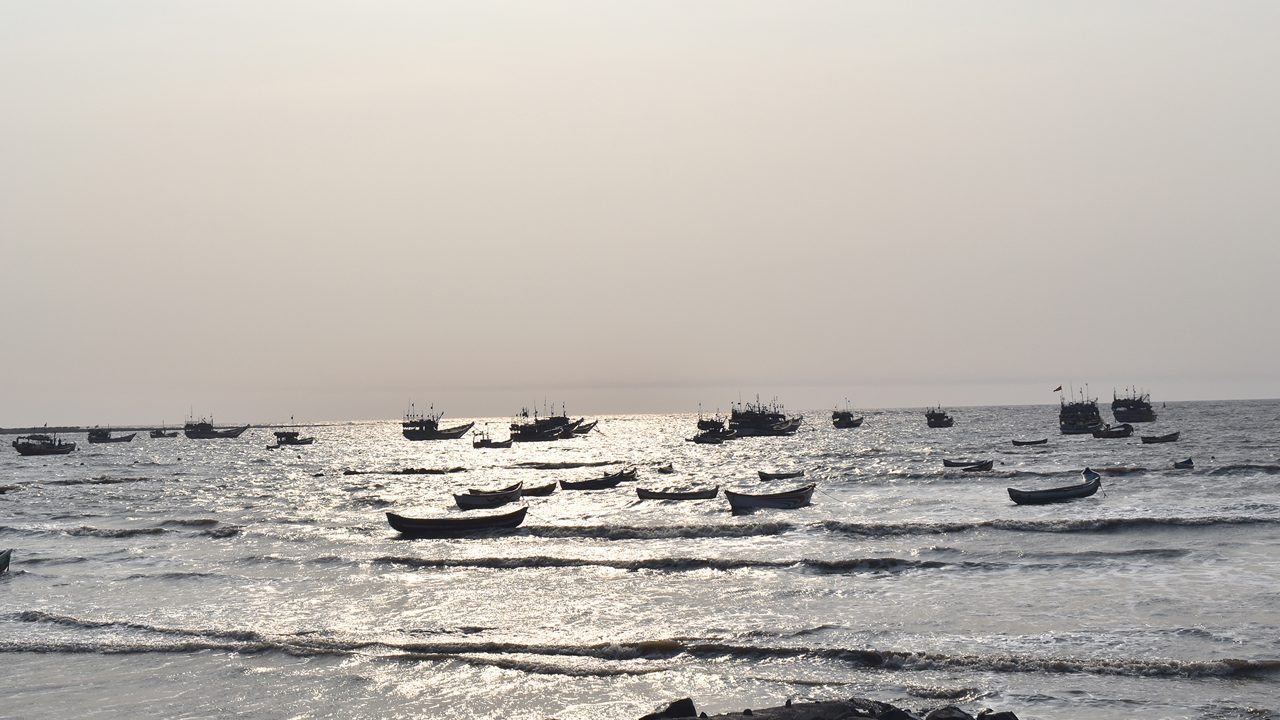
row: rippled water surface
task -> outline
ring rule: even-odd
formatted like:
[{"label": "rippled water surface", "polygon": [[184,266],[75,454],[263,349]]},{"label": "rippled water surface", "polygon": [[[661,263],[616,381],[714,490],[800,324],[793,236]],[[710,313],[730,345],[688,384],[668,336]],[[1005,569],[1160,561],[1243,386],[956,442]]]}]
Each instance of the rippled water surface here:
[{"label": "rippled water surface", "polygon": [[[716,446],[689,444],[694,416],[606,416],[591,435],[555,443],[477,451],[468,441],[408,442],[395,422],[315,427],[316,445],[268,452],[270,430],[252,429],[236,440],[138,439],[129,444],[87,445],[65,458],[0,458],[0,548],[15,547],[12,571],[0,578],[0,641],[9,683],[0,717],[304,716],[498,718],[634,718],[684,694],[712,713],[778,704],[784,699],[868,696],[916,707],[1010,708],[1025,718],[1258,718],[1280,713],[1280,402],[1170,403],[1140,435],[1182,431],[1180,442],[1161,445],[1056,435],[1056,407],[965,408],[952,429],[928,430],[919,411],[870,411],[862,429],[834,430],[825,412],[811,412],[794,438],[747,438]],[[638,467],[638,482],[603,491],[565,491],[530,500],[527,523],[510,534],[447,540],[405,540],[389,529],[383,512],[419,515],[453,512],[451,494],[469,488],[597,477],[610,467],[520,468],[528,461],[571,464],[617,461]],[[725,501],[638,501],[634,487],[718,486],[749,491],[790,487],[800,481],[759,481],[759,470],[803,470],[818,486],[811,507],[732,516]],[[1005,488],[1036,489],[1076,483],[1085,465],[1104,473],[1104,493],[1066,504],[1030,507],[1011,504]],[[995,471],[977,474],[942,468],[942,458],[994,459]],[[465,468],[443,475],[356,474],[407,468]],[[1042,438],[1046,446],[1013,447],[1010,439]],[[479,419],[500,439],[506,421]],[[1196,470],[1173,470],[1172,463],[1193,456]],[[674,476],[653,472],[670,461]]]}]

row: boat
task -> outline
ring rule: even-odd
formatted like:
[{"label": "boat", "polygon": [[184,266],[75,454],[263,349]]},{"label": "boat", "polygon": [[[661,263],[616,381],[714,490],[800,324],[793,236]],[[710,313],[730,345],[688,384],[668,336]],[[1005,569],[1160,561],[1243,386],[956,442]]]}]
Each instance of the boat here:
[{"label": "boat", "polygon": [[546,442],[570,438],[574,435],[574,430],[582,421],[573,421],[564,414],[545,417],[539,417],[535,408],[531,419],[529,411],[526,407],[521,412],[518,419],[510,424],[511,438],[516,442]]},{"label": "boat", "polygon": [[178,431],[168,431],[162,428],[162,429],[152,429],[149,434],[151,438],[155,439],[170,438],[176,438],[178,434]]},{"label": "boat", "polygon": [[115,443],[124,443],[131,442],[137,433],[119,436],[112,436],[110,428],[100,428],[96,427],[88,430],[88,442],[92,444]]},{"label": "boat", "polygon": [[715,430],[721,430],[725,428],[726,422],[718,413],[714,418],[703,418],[700,412],[697,424],[698,431]]},{"label": "boat", "polygon": [[591,432],[597,425],[599,421],[598,420],[594,420],[588,423],[583,422],[583,419],[579,419],[576,426],[573,430],[573,434],[578,435],[585,435]]},{"label": "boat", "polygon": [[183,431],[185,436],[190,439],[204,439],[237,438],[248,429],[248,425],[220,430],[214,428],[211,420],[201,419],[197,421],[189,421],[185,423]]},{"label": "boat", "polygon": [[0,553],[0,574],[4,573],[8,570],[13,550],[11,549],[7,549]]},{"label": "boat", "polygon": [[719,491],[719,485],[709,488],[683,491],[665,490],[653,490],[642,488],[637,488],[637,494],[640,499],[683,500],[710,499],[715,498]]},{"label": "boat", "polygon": [[434,414],[434,407],[428,414],[417,414],[411,404],[409,412],[405,416],[402,422],[402,433],[405,438],[412,441],[441,440],[459,439],[474,427],[474,422],[447,428],[439,428],[439,421],[443,416],[443,412]]},{"label": "boat", "polygon": [[789,479],[804,476],[805,470],[802,469],[797,471],[793,471],[774,473],[763,471],[757,471],[761,481],[769,481],[781,479]]},{"label": "boat", "polygon": [[714,419],[700,419],[697,425],[699,432],[686,440],[701,444],[720,444],[725,440],[736,438],[737,434],[734,430],[727,428],[724,420],[718,418]]},{"label": "boat", "polygon": [[725,490],[725,496],[728,500],[734,514],[763,508],[792,509],[809,505],[816,484],[809,484],[790,490],[765,494],[748,494]]},{"label": "boat", "polygon": [[393,529],[408,537],[421,538],[452,537],[518,527],[524,520],[528,510],[528,506],[523,506],[516,510],[508,513],[493,515],[458,515],[428,518],[414,518],[402,516],[391,512],[386,512],[387,521]]},{"label": "boat", "polygon": [[1132,436],[1134,430],[1132,425],[1126,423],[1117,426],[1107,425],[1103,428],[1092,432],[1093,438],[1104,439],[1117,439],[1126,438]]},{"label": "boat", "polygon": [[1193,469],[1194,467],[1193,459],[1189,457],[1190,458],[1180,461],[1175,461],[1172,466],[1176,469]]},{"label": "boat", "polygon": [[1048,443],[1048,438],[1032,440],[1012,440],[1012,445],[1020,447],[1029,446],[1044,445]]},{"label": "boat", "polygon": [[1059,426],[1061,434],[1090,434],[1103,428],[1103,422],[1099,413],[1096,399],[1087,399],[1082,392],[1079,400],[1074,400],[1070,403],[1066,403],[1064,398],[1060,398]]},{"label": "boat", "polygon": [[473,448],[494,449],[502,449],[511,447],[513,441],[511,437],[504,441],[494,441],[487,432],[476,433],[472,443]]},{"label": "boat", "polygon": [[636,472],[634,468],[626,468],[616,473],[608,474],[603,477],[580,481],[560,481],[560,487],[565,490],[589,490],[613,488],[624,481],[633,481],[636,477]]},{"label": "boat", "polygon": [[955,419],[939,407],[938,408],[930,409],[925,412],[926,421],[929,428],[949,428],[953,426]]},{"label": "boat", "polygon": [[859,427],[863,424],[864,417],[860,416],[854,417],[853,413],[848,407],[848,402],[846,398],[846,408],[842,410],[837,409],[833,411],[831,417],[834,429],[850,429]]},{"label": "boat", "polygon": [[51,436],[46,434],[33,434],[16,438],[11,444],[20,455],[29,456],[57,455],[68,454],[76,449],[76,443],[63,441],[55,435]]},{"label": "boat", "polygon": [[1149,394],[1130,388],[1124,396],[1117,396],[1114,390],[1111,408],[1114,417],[1117,423],[1133,423],[1154,422],[1157,416],[1150,402]]},{"label": "boat", "polygon": [[274,431],[274,435],[276,439],[277,446],[300,446],[313,444],[315,441],[315,437],[300,437],[300,431]]},{"label": "boat", "polygon": [[991,471],[993,468],[994,460],[987,460],[982,462],[966,466],[962,468],[962,472],[984,472]]},{"label": "boat", "polygon": [[655,472],[661,474],[673,474],[675,471],[673,465],[670,463],[655,468]]},{"label": "boat", "polygon": [[455,501],[458,507],[463,510],[482,509],[494,508],[517,500],[521,498],[522,483],[515,484],[495,491],[491,491],[471,489],[465,494],[454,494]]},{"label": "boat", "polygon": [[557,486],[557,482],[553,481],[544,485],[528,487],[522,487],[521,494],[523,497],[538,496],[548,496],[553,493]]},{"label": "boat", "polygon": [[981,464],[989,461],[973,460],[957,460],[943,459],[943,466],[953,468],[963,468]]},{"label": "boat", "polygon": [[1021,505],[1054,503],[1092,496],[1101,486],[1101,475],[1086,467],[1082,473],[1084,483],[1076,485],[1036,491],[1030,491],[1007,488],[1008,493],[1013,502]]},{"label": "boat", "polygon": [[779,403],[775,402],[770,405],[761,404],[758,399],[756,403],[738,404],[732,407],[728,427],[736,437],[769,436],[783,436],[794,435],[802,423],[801,416],[787,416]]},{"label": "boat", "polygon": [[1180,438],[1180,431],[1176,431],[1168,434],[1157,436],[1141,436],[1141,442],[1144,444],[1157,444],[1175,442]]}]

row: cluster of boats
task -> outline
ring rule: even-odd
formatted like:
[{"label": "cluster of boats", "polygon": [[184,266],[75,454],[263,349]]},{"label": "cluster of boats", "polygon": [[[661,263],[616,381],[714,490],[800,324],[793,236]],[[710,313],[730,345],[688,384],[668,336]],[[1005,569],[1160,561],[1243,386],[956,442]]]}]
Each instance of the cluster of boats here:
[{"label": "cluster of boats", "polygon": [[[532,416],[527,408],[522,410],[519,417],[509,425],[510,437],[506,440],[495,440],[486,432],[477,433],[473,441],[473,448],[509,448],[513,442],[548,442],[572,438],[590,433],[596,426],[598,421],[587,422],[585,418],[571,419],[564,414],[540,417],[535,409]],[[415,413],[412,406],[402,422],[402,434],[407,439],[417,441],[459,439],[474,427],[474,422],[444,428],[440,427],[443,412]]]},{"label": "cluster of boats", "polygon": [[[718,415],[714,418],[699,418],[697,424],[698,432],[688,441],[702,444],[719,444],[727,440],[745,437],[777,437],[794,435],[799,429],[802,423],[802,416],[788,416],[778,402],[767,405],[758,401],[754,403],[734,404],[731,408],[730,416],[727,421]],[[862,418],[857,418],[857,424],[861,424]]]},{"label": "cluster of boats", "polygon": [[[56,433],[40,433],[20,436],[13,441],[12,445],[19,454],[26,456],[39,456],[68,454],[76,449],[77,443],[62,440]],[[210,421],[202,419],[197,421],[190,421],[185,424],[183,431],[186,437],[193,439],[238,438],[250,425],[221,429],[216,429]],[[136,432],[125,435],[113,435],[110,428],[94,427],[87,432],[87,441],[92,444],[115,443],[129,443],[136,437]],[[176,438],[178,433],[161,428],[151,430],[149,434],[152,439]],[[306,442],[277,442],[281,444],[308,444],[315,439],[311,438]],[[278,439],[282,433],[276,433]]]}]

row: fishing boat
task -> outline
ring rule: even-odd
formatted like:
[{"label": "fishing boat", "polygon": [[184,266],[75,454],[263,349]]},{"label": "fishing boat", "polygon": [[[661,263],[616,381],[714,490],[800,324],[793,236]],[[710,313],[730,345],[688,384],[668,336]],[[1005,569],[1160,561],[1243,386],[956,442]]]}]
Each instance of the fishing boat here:
[{"label": "fishing boat", "polygon": [[783,479],[789,479],[804,476],[805,470],[802,469],[797,471],[792,471],[772,473],[764,471],[757,471],[761,481],[769,481]]},{"label": "fishing boat", "polygon": [[522,497],[539,496],[548,496],[554,493],[557,486],[557,482],[553,481],[543,485],[522,487],[521,493]]},{"label": "fishing boat", "polygon": [[70,453],[76,449],[76,443],[63,441],[55,435],[51,436],[46,434],[35,434],[17,437],[11,444],[20,455],[27,456],[61,455]]},{"label": "fishing boat", "polygon": [[837,409],[833,410],[831,417],[834,429],[853,429],[861,426],[864,419],[862,416],[855,417],[852,411],[848,406],[848,401],[846,398],[846,406],[844,410]]},{"label": "fishing boat", "polygon": [[942,463],[944,467],[955,468],[963,468],[981,464],[988,461],[974,460],[957,460],[943,459]]},{"label": "fishing boat", "polygon": [[482,509],[494,508],[520,499],[523,483],[519,483],[497,490],[483,490],[471,489],[465,494],[454,494],[455,501],[458,507],[463,510]]},{"label": "fishing boat", "polygon": [[487,432],[481,432],[474,435],[472,444],[473,448],[490,449],[499,449],[510,448],[514,439],[510,438],[504,441],[499,441],[493,440]]},{"label": "fishing boat", "polygon": [[1118,426],[1107,425],[1100,429],[1092,432],[1093,437],[1099,439],[1117,439],[1126,438],[1132,436],[1134,429],[1131,424],[1126,423]]},{"label": "fishing boat", "polygon": [[11,549],[7,549],[0,553],[0,574],[4,573],[8,570],[13,550]]},{"label": "fishing boat", "polygon": [[1180,430],[1163,435],[1157,436],[1141,436],[1141,442],[1144,444],[1158,444],[1176,442],[1180,436]]},{"label": "fishing boat", "polygon": [[993,468],[994,460],[987,460],[985,461],[970,465],[961,468],[963,472],[984,472],[991,471]]},{"label": "fishing boat", "polygon": [[675,500],[686,500],[709,499],[715,498],[719,491],[719,485],[711,488],[679,491],[675,490],[654,490],[642,488],[637,488],[637,494],[640,499]]},{"label": "fishing boat", "polygon": [[1047,444],[1048,438],[1032,440],[1012,440],[1012,445],[1019,447],[1043,445]]},{"label": "fishing boat", "polygon": [[573,430],[573,434],[578,435],[585,435],[591,432],[597,425],[599,421],[597,419],[590,422],[584,422],[584,419],[579,419],[576,424]]},{"label": "fishing boat", "polygon": [[1020,505],[1035,504],[1044,504],[1068,501],[1073,499],[1088,497],[1096,493],[1101,486],[1101,475],[1086,467],[1082,473],[1084,482],[1077,485],[1034,491],[1030,491],[1007,488],[1008,493],[1013,502]]},{"label": "fishing boat", "polygon": [[1064,398],[1060,398],[1059,426],[1061,434],[1090,434],[1103,428],[1103,422],[1099,413],[1096,399],[1088,399],[1082,392],[1079,400],[1074,400],[1070,403],[1066,403]]},{"label": "fishing boat", "polygon": [[728,427],[736,437],[769,436],[783,436],[794,435],[798,430],[802,422],[801,416],[787,416],[784,411],[782,405],[776,402],[770,405],[761,404],[757,396],[757,402],[736,405],[732,407]]},{"label": "fishing boat", "polygon": [[748,512],[752,510],[765,508],[782,509],[794,509],[808,505],[817,484],[809,484],[790,490],[765,494],[751,494],[735,492],[726,489],[724,493],[734,513]]},{"label": "fishing boat", "polygon": [[474,427],[474,422],[447,428],[439,427],[439,421],[443,416],[443,412],[435,414],[433,406],[427,414],[417,414],[412,403],[402,422],[402,433],[405,438],[412,441],[441,440],[459,439]]},{"label": "fishing boat", "polygon": [[655,468],[655,472],[661,474],[673,474],[675,471],[673,464],[669,463]]},{"label": "fishing boat", "polygon": [[1194,467],[1193,458],[1188,458],[1181,461],[1175,461],[1172,466],[1176,469],[1193,469]]},{"label": "fishing boat", "polygon": [[726,426],[726,421],[717,416],[713,419],[705,419],[700,416],[697,423],[698,433],[693,437],[686,440],[701,444],[721,444],[723,441],[737,437],[736,432]]},{"label": "fishing boat", "polygon": [[167,429],[162,428],[160,429],[152,429],[149,434],[152,439],[176,438],[178,434],[178,431],[167,431]]},{"label": "fishing boat", "polygon": [[585,490],[606,489],[615,487],[623,481],[635,481],[637,471],[633,468],[625,468],[617,473],[607,474],[603,477],[580,481],[560,481],[560,487],[565,490]]},{"label": "fishing boat", "polygon": [[528,409],[524,408],[517,419],[510,424],[511,438],[516,442],[546,442],[570,438],[574,435],[574,430],[582,421],[573,421],[564,414],[545,417],[539,417],[536,407],[531,417]]},{"label": "fishing boat", "polygon": [[458,515],[428,518],[414,518],[402,516],[391,512],[386,513],[387,521],[393,529],[408,537],[419,538],[455,537],[517,527],[523,522],[528,510],[528,506],[523,506],[516,510],[508,513],[493,515]]},{"label": "fishing boat", "polygon": [[96,427],[88,430],[88,442],[92,444],[117,443],[127,443],[132,441],[137,433],[119,436],[113,436],[112,431],[108,428],[100,428]]},{"label": "fishing boat", "polygon": [[185,422],[183,431],[185,436],[190,439],[206,439],[237,438],[248,429],[248,425],[220,430],[216,429],[209,418]]},{"label": "fishing boat", "polygon": [[277,446],[301,446],[314,444],[316,438],[312,437],[301,437],[299,431],[285,430],[287,431],[275,431],[273,434],[276,439]]},{"label": "fishing boat", "polygon": [[1124,396],[1118,396],[1113,388],[1113,401],[1110,408],[1117,423],[1133,423],[1154,422],[1157,416],[1150,402],[1149,393],[1141,392],[1134,388],[1129,388]]},{"label": "fishing boat", "polygon": [[925,415],[928,428],[949,428],[953,426],[955,419],[939,407],[927,410]]}]

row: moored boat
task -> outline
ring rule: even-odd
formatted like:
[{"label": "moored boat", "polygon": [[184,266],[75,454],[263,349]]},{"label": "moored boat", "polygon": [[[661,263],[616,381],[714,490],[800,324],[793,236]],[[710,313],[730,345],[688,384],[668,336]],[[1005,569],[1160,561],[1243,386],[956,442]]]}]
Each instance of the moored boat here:
[{"label": "moored boat", "polygon": [[926,410],[925,415],[928,428],[949,428],[953,426],[955,419],[940,407]]},{"label": "moored boat", "polygon": [[789,479],[804,476],[806,470],[802,469],[797,471],[778,472],[774,473],[763,471],[758,471],[760,481],[769,481],[783,479]]},{"label": "moored boat", "polygon": [[1104,428],[1091,432],[1093,437],[1099,439],[1120,439],[1132,436],[1134,430],[1132,425],[1127,423],[1117,426],[1106,425]]},{"label": "moored boat", "polygon": [[433,406],[428,414],[419,414],[415,412],[412,403],[402,422],[402,433],[405,438],[412,441],[443,440],[459,439],[474,427],[474,422],[442,429],[439,425],[439,421],[443,416],[443,412],[435,414]]},{"label": "moored boat", "polygon": [[548,496],[554,493],[557,486],[557,482],[553,481],[552,482],[537,486],[528,486],[522,487],[521,492],[522,497],[539,496]]},{"label": "moored boat", "polygon": [[942,463],[944,467],[955,468],[963,468],[981,464],[989,461],[975,460],[959,460],[943,459]]},{"label": "moored boat", "polygon": [[661,474],[672,474],[676,471],[671,463],[666,464],[655,468],[655,472]]},{"label": "moored boat", "polygon": [[769,436],[786,436],[795,434],[802,423],[801,416],[787,416],[784,411],[782,405],[776,402],[770,405],[761,404],[758,399],[756,403],[738,404],[732,407],[728,427],[736,437]]},{"label": "moored boat", "polygon": [[846,406],[844,410],[837,409],[833,410],[831,417],[834,429],[851,429],[859,427],[863,424],[864,417],[860,416],[855,417],[852,410],[849,409],[847,398],[846,401]]},{"label": "moored boat", "polygon": [[1066,403],[1064,398],[1060,398],[1059,426],[1061,434],[1090,434],[1103,428],[1103,422],[1099,413],[1096,399],[1087,399],[1082,392],[1079,400],[1074,400],[1070,403]]},{"label": "moored boat", "polygon": [[465,535],[518,527],[524,520],[528,510],[528,506],[523,506],[516,510],[508,513],[493,515],[482,515],[462,514],[450,516],[419,518],[406,517],[390,512],[385,512],[388,522],[392,528],[406,536],[414,538],[456,537]]},{"label": "moored boat", "polygon": [[480,432],[475,435],[472,442],[473,448],[488,449],[501,449],[510,448],[513,442],[512,438],[502,441],[493,440],[487,432]]},{"label": "moored boat", "polygon": [[1194,464],[1193,459],[1189,457],[1187,459],[1180,461],[1175,461],[1172,466],[1176,469],[1194,469]]},{"label": "moored boat", "polygon": [[1150,402],[1149,393],[1140,392],[1135,388],[1130,388],[1124,396],[1117,396],[1114,390],[1111,408],[1116,423],[1133,423],[1154,422],[1157,416]]},{"label": "moored boat", "polygon": [[729,502],[732,512],[737,513],[766,508],[779,509],[794,509],[808,505],[817,484],[809,484],[790,490],[764,494],[752,494],[736,492],[725,490],[724,493]]},{"label": "moored boat", "polygon": [[276,439],[277,446],[301,446],[314,444],[315,437],[300,437],[300,431],[275,431],[273,434]]},{"label": "moored boat", "polygon": [[1018,447],[1042,445],[1046,445],[1049,439],[1045,438],[1044,439],[1030,440],[1012,440],[1013,445]]},{"label": "moored boat", "polygon": [[4,573],[8,570],[13,550],[10,548],[0,552],[0,574]]},{"label": "moored boat", "polygon": [[582,421],[573,421],[564,414],[545,417],[539,417],[536,408],[530,418],[530,411],[526,408],[521,410],[519,417],[510,424],[511,439],[517,442],[547,442],[574,437],[574,430]]},{"label": "moored boat", "polygon": [[1141,436],[1141,442],[1144,444],[1158,444],[1176,442],[1180,436],[1180,431],[1176,431],[1174,432],[1159,436]]},{"label": "moored boat", "polygon": [[636,477],[636,469],[629,467],[615,473],[607,474],[600,478],[595,478],[582,481],[572,481],[560,480],[560,487],[565,490],[588,490],[612,488],[625,481],[634,481]]},{"label": "moored boat", "polygon": [[982,472],[991,471],[993,468],[994,460],[987,460],[985,461],[970,465],[961,468],[963,472]]},{"label": "moored boat", "polygon": [[583,419],[579,419],[576,425],[573,429],[573,434],[578,435],[585,435],[591,432],[597,425],[599,421],[597,419],[590,422],[584,422]]},{"label": "moored boat", "polygon": [[51,436],[46,434],[32,434],[34,435],[20,436],[12,442],[12,446],[20,455],[27,456],[60,455],[70,453],[76,449],[76,443],[63,441],[55,435]]},{"label": "moored boat", "polygon": [[465,494],[454,494],[455,502],[460,509],[465,510],[494,508],[520,499],[523,483],[519,483],[497,490],[483,490],[471,489]]},{"label": "moored boat", "polygon": [[87,436],[88,442],[92,444],[117,443],[127,443],[132,441],[137,433],[119,436],[113,436],[112,431],[108,428],[100,428],[96,427],[89,430]]},{"label": "moored boat", "polygon": [[1077,485],[1034,491],[1006,488],[1012,501],[1019,505],[1032,504],[1044,504],[1068,501],[1073,499],[1088,497],[1094,494],[1101,486],[1101,475],[1087,467],[1082,473],[1084,482]]},{"label": "moored boat", "polygon": [[190,439],[206,439],[237,438],[248,429],[248,425],[220,430],[216,429],[210,420],[201,419],[197,421],[189,421],[185,423],[183,431],[185,436]]},{"label": "moored boat", "polygon": [[163,428],[151,430],[149,434],[151,438],[155,439],[176,438],[178,434],[178,431],[168,431]]},{"label": "moored boat", "polygon": [[679,490],[654,490],[643,488],[637,488],[637,494],[640,499],[681,500],[712,499],[719,493],[719,485],[711,488],[677,491]]}]

